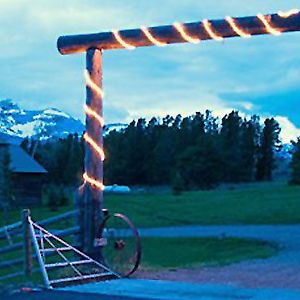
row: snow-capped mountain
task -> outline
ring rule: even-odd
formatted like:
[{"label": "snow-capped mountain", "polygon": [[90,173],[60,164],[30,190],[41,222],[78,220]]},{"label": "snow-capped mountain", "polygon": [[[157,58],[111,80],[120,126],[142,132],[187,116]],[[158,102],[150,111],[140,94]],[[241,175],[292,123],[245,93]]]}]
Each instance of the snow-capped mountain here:
[{"label": "snow-capped mountain", "polygon": [[103,134],[104,136],[109,134],[110,132],[114,130],[119,131],[126,129],[128,126],[128,124],[124,123],[110,123],[112,124],[107,124],[104,126],[104,130]]},{"label": "snow-capped mountain", "polygon": [[47,139],[53,137],[62,137],[74,132],[80,133],[84,130],[84,126],[80,120],[76,119],[65,113],[55,108],[50,108],[42,110],[26,110],[22,109],[10,99],[0,100],[0,136],[16,140],[25,138],[26,137],[32,137],[40,139]]},{"label": "snow-capped mountain", "polygon": [[[51,138],[57,138],[67,136],[68,134],[77,133],[81,135],[85,128],[84,124],[78,119],[72,117],[66,113],[55,108],[49,108],[42,110],[25,110],[20,107],[10,99],[3,100],[0,100],[0,140],[8,140],[14,143],[18,143],[23,139],[27,137],[34,138],[41,140],[45,140]],[[126,128],[128,124],[118,123],[104,125],[104,135],[109,134],[113,129],[118,131]]]}]

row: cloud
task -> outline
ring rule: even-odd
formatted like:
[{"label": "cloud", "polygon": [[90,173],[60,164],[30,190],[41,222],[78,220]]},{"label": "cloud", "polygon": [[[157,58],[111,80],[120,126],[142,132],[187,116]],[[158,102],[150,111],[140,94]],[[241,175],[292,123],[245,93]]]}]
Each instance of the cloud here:
[{"label": "cloud", "polygon": [[[300,63],[299,50],[300,36],[296,32],[278,37],[267,36],[257,37],[249,40],[231,39],[222,44],[211,41],[195,45],[176,45],[163,48],[144,48],[132,52],[120,51],[104,52],[104,81],[106,118],[108,122],[127,121],[132,117],[172,114],[180,113],[184,115],[207,109],[215,110],[217,115],[235,108],[240,109],[248,114],[255,113],[277,115],[287,118],[285,125],[287,132],[291,132],[291,125],[287,126],[287,120],[300,126],[300,118],[293,107],[299,100],[294,94],[292,103],[283,105],[283,97],[275,97],[276,94],[287,94],[295,91],[300,85]],[[1,51],[0,56],[1,71],[0,75],[1,85],[0,96],[16,99],[25,108],[57,107],[83,120],[82,105],[85,99],[85,92],[82,76],[85,60],[84,55],[61,56],[56,49],[56,40],[59,35],[105,31],[114,28],[133,28],[143,24],[150,25],[169,24],[175,21],[194,21],[206,18],[222,18],[227,15],[238,16],[253,15],[259,12],[267,13],[290,9],[299,5],[299,0],[252,0],[247,2],[236,0],[179,0],[149,1],[133,0],[129,1],[109,0],[56,0],[48,1],[26,0],[0,0]]]}]

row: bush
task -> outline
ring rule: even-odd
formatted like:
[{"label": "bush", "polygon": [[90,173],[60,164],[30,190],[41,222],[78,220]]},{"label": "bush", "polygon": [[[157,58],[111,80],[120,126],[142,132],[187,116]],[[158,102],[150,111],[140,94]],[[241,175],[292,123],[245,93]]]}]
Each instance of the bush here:
[{"label": "bush", "polygon": [[45,189],[43,195],[44,200],[43,203],[45,203],[51,210],[55,211],[59,207],[68,205],[70,201],[70,195],[67,188],[66,187],[53,184],[49,184]]},{"label": "bush", "polygon": [[177,171],[176,170],[172,179],[172,189],[173,195],[181,195],[184,190],[184,184],[183,179],[179,172]]},{"label": "bush", "polygon": [[59,201],[59,205],[62,206],[67,206],[70,202],[70,197],[69,192],[67,188],[61,186],[60,189],[59,198],[58,196]]}]

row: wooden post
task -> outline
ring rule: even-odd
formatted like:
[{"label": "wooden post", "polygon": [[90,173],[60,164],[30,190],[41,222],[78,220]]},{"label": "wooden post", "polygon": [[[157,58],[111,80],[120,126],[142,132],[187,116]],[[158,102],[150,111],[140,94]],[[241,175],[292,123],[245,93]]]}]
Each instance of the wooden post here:
[{"label": "wooden post", "polygon": [[[96,250],[94,246],[94,242],[96,235],[97,229],[101,220],[103,196],[103,191],[96,187],[86,182],[84,200],[85,205],[84,212],[84,241],[83,250],[90,255],[95,257]],[[88,176],[100,182],[103,182],[103,162],[97,153],[89,143],[86,143],[85,152],[85,171]],[[95,49],[89,49],[86,54],[86,68],[89,74],[91,81],[97,85],[102,91],[102,51]],[[86,85],[86,105],[102,118],[103,112],[102,94],[100,93],[89,85]],[[94,117],[87,115],[86,118],[86,132],[93,141],[103,149],[102,127]]]},{"label": "wooden post", "polygon": [[[63,55],[87,51],[88,49],[95,48],[106,50],[121,49],[125,47],[116,38],[113,32],[100,32],[100,33],[60,36],[57,42],[58,51]],[[267,15],[265,17],[273,27],[283,33],[287,32],[300,31],[300,12],[292,15],[286,18],[282,17],[277,14]],[[165,26],[149,27],[149,31],[154,38],[163,43],[169,44],[178,43],[183,43],[187,42],[175,28],[173,25],[167,25]],[[136,29],[122,30],[118,32],[120,36],[127,44],[137,47],[152,46],[155,44],[145,34],[140,27]],[[244,17],[235,18],[236,25],[249,34],[254,35],[270,34],[267,29],[256,16]],[[216,33],[224,38],[237,37],[241,35],[232,28],[226,19],[210,20],[211,27]],[[203,41],[213,39],[212,35],[208,33],[204,26],[203,22],[197,22],[182,24],[188,34]]]},{"label": "wooden post", "polygon": [[26,277],[28,277],[32,275],[33,260],[32,255],[32,249],[31,238],[28,219],[30,216],[30,210],[25,208],[22,212],[23,235],[24,237],[24,273]]}]

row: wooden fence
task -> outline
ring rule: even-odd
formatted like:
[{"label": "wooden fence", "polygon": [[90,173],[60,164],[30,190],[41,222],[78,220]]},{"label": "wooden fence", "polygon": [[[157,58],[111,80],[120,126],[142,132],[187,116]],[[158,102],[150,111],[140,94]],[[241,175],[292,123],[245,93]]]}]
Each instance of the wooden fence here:
[{"label": "wooden fence", "polygon": [[[36,256],[30,251],[27,250],[31,248],[31,243],[30,236],[26,233],[27,227],[24,220],[12,224],[1,228],[0,229],[0,283],[12,278],[29,275],[40,270],[32,268],[32,261]],[[62,221],[73,219],[75,221],[79,212],[76,210],[75,210],[37,222],[37,224],[44,226],[52,226]],[[65,229],[54,229],[50,231],[59,237],[73,237],[74,241],[78,241],[77,237],[79,232],[79,226],[72,226]],[[15,271],[11,271],[12,267]],[[74,225],[77,223],[73,222]]]}]

